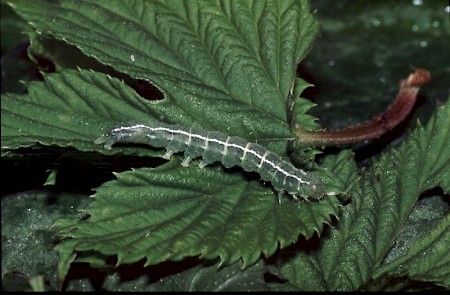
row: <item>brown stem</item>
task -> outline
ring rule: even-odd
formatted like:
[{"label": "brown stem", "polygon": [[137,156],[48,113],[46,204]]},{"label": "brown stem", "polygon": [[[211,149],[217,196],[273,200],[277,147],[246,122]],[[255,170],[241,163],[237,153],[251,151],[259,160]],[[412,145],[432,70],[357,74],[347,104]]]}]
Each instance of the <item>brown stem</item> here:
[{"label": "brown stem", "polygon": [[293,130],[297,137],[298,141],[304,144],[320,146],[355,143],[378,138],[392,129],[405,119],[412,109],[415,103],[418,92],[421,86],[429,82],[430,78],[430,74],[427,70],[420,68],[414,68],[415,72],[409,75],[408,80],[400,80],[400,89],[394,102],[383,113],[378,115],[368,122],[352,127],[336,130],[327,130],[311,131],[295,126]]}]

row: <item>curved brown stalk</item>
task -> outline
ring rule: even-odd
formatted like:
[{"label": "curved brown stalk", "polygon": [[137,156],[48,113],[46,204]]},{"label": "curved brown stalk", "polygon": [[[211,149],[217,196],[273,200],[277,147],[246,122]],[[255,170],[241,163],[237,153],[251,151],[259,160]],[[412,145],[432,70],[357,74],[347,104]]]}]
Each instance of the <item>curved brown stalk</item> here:
[{"label": "curved brown stalk", "polygon": [[429,82],[430,78],[430,74],[427,70],[420,68],[414,68],[415,72],[409,75],[408,80],[400,80],[400,89],[394,102],[383,113],[378,115],[368,122],[355,126],[337,130],[326,130],[312,131],[306,130],[300,127],[294,127],[293,131],[297,136],[296,140],[304,144],[319,146],[346,144],[355,143],[378,138],[382,135],[391,130],[406,118],[411,111],[415,103],[418,92],[421,86]]}]

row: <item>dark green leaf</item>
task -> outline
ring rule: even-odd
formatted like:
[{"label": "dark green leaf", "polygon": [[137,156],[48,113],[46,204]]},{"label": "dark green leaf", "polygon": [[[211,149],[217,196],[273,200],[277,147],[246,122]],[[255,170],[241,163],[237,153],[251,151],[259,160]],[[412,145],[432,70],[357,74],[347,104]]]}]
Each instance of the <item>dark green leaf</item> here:
[{"label": "dark green leaf", "polygon": [[[438,109],[425,127],[419,126],[400,147],[392,149],[381,157],[364,175],[359,186],[353,186],[350,192],[352,202],[344,207],[337,226],[331,230],[329,236],[324,237],[321,249],[310,253],[301,253],[283,266],[282,273],[288,280],[288,284],[280,288],[303,290],[321,289],[326,290],[356,290],[369,282],[391,248],[398,233],[423,191],[439,186],[446,192],[450,191],[449,181],[450,177],[450,154],[448,150],[450,143],[450,104],[448,103]],[[432,280],[438,284],[445,285],[448,280],[448,273],[443,265],[437,262],[440,258],[445,265],[448,249],[443,246],[448,236],[446,221],[443,220],[439,230],[411,249],[414,255],[422,248],[427,247],[423,259],[430,259],[430,263],[414,270],[414,263],[401,269],[401,273],[410,273],[413,278],[425,278],[434,276],[428,272],[435,268],[440,271]],[[409,256],[398,259],[408,260],[413,256]]]},{"label": "dark green leaf", "polygon": [[[9,4],[44,38],[53,38],[75,46],[88,56],[134,78],[147,80],[164,92],[164,100],[157,102],[143,100],[122,82],[94,72],[65,70],[60,74],[46,75],[45,82],[31,85],[27,96],[5,96],[6,106],[2,106],[4,137],[3,151],[39,143],[46,145],[72,146],[80,150],[100,150],[100,146],[93,146],[93,140],[113,126],[131,121],[146,122],[160,121],[217,130],[258,142],[278,153],[285,154],[286,141],[291,135],[287,118],[288,96],[298,63],[309,49],[319,27],[310,14],[307,1],[295,1],[235,1],[231,2],[155,1],[147,2],[115,1],[52,2],[42,1],[14,1]],[[106,255],[117,255],[120,263],[132,263],[145,257],[148,264],[155,264],[168,259],[179,260],[188,255],[199,255],[206,258],[220,257],[221,263],[232,263],[242,258],[245,266],[256,262],[261,254],[270,255],[280,246],[284,247],[295,241],[300,234],[309,237],[337,214],[338,200],[333,197],[314,204],[286,201],[279,205],[270,186],[264,187],[244,174],[210,167],[204,170],[196,168],[183,169],[175,161],[155,169],[138,169],[116,175],[118,179],[99,188],[93,205],[88,209],[89,219],[74,225],[66,220],[60,223],[62,237],[70,239],[57,247],[60,252],[66,253],[61,263],[66,265],[72,261],[71,251],[96,250]],[[125,148],[112,150],[153,155],[152,150]],[[298,97],[304,83],[299,79],[295,90]],[[63,277],[68,267],[60,267]],[[51,53],[59,60],[57,53]]]},{"label": "dark green leaf", "polygon": [[233,263],[242,258],[245,266],[256,262],[262,254],[269,257],[279,246],[284,247],[296,241],[299,234],[309,237],[316,231],[321,232],[324,223],[330,222],[330,215],[336,215],[338,203],[336,198],[327,198],[319,203],[294,202],[287,199],[280,204],[270,188],[262,186],[260,181],[249,181],[242,172],[225,171],[219,165],[203,169],[192,166],[181,169],[177,160],[154,169],[136,169],[132,171],[116,174],[117,180],[101,185],[94,196],[95,200],[86,212],[92,216],[88,220],[65,227],[58,225],[61,229],[60,236],[72,238],[67,242],[59,245],[57,249],[79,251],[95,250],[107,255],[118,255],[118,264],[137,262],[145,257],[149,266],[168,259],[177,261],[187,256],[200,256],[209,259],[220,257],[221,263],[226,264]]}]

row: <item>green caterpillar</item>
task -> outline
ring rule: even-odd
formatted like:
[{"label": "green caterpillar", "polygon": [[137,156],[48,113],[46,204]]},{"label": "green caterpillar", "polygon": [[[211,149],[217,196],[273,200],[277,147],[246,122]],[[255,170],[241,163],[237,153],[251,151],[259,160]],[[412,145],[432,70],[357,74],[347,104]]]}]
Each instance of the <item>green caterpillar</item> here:
[{"label": "green caterpillar", "polygon": [[286,192],[296,199],[299,196],[306,200],[322,198],[324,194],[323,185],[319,180],[301,169],[297,168],[274,153],[266,150],[263,146],[236,136],[230,136],[217,131],[207,131],[196,128],[191,128],[175,125],[130,124],[112,129],[106,134],[95,140],[95,144],[103,144],[109,151],[114,143],[133,143],[146,144],[156,148],[167,148],[163,158],[168,159],[175,153],[184,152],[183,166],[187,167],[192,159],[201,157],[200,168],[215,162],[220,161],[224,167],[229,168],[235,166],[241,166],[246,172],[257,172],[265,182],[270,182],[278,194],[279,203],[281,200],[281,196]]}]

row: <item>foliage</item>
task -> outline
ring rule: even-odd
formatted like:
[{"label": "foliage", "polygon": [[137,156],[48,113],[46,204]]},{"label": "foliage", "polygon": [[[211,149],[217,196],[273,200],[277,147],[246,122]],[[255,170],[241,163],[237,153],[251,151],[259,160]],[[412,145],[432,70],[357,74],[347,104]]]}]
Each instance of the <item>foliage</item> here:
[{"label": "foliage", "polygon": [[[214,267],[199,265],[183,272],[177,284],[180,290],[216,290],[216,285],[194,284],[199,277],[206,277],[234,290],[260,290],[263,273],[268,271],[283,278],[286,282],[265,285],[278,290],[349,290],[391,288],[390,278],[401,278],[404,286],[413,281],[430,282],[439,286],[450,286],[450,257],[446,250],[450,233],[448,208],[439,214],[432,228],[397,257],[390,252],[404,225],[413,211],[422,192],[439,187],[447,194],[450,188],[450,155],[446,149],[450,144],[450,108],[448,104],[439,107],[424,128],[420,123],[401,145],[384,153],[365,171],[358,170],[351,151],[344,150],[335,155],[325,155],[322,161],[308,164],[329,190],[340,194],[311,204],[285,198],[280,205],[270,185],[239,169],[225,169],[218,164],[202,169],[192,165],[186,169],[179,164],[179,156],[159,166],[142,168],[130,166],[131,170],[113,173],[116,178],[97,187],[91,203],[84,209],[89,218],[66,216],[55,223],[61,241],[55,248],[59,254],[58,276],[62,281],[75,263],[89,263],[93,268],[109,269],[111,262],[108,256],[116,256],[115,266],[124,266],[144,261],[145,267],[156,267],[169,261],[184,261],[191,256],[218,263]],[[299,96],[308,84],[296,76],[296,66],[305,56],[318,32],[318,24],[311,12],[307,1],[116,1],[19,1],[8,3],[30,26],[31,52],[54,61],[57,72],[43,74],[45,80],[29,82],[26,94],[2,94],[2,154],[4,158],[22,158],[27,151],[40,151],[50,147],[58,147],[104,159],[137,156],[143,159],[162,155],[163,151],[140,146],[116,146],[110,152],[93,143],[95,139],[110,128],[126,122],[161,122],[200,127],[242,137],[259,143],[288,159],[287,144],[292,135],[288,125],[291,118],[310,129],[318,129],[315,118],[305,113],[314,105]],[[273,267],[264,267],[260,256],[269,257],[299,240],[307,245],[313,236],[320,236],[320,246],[309,251],[299,250]],[[149,82],[157,90],[145,98],[132,88],[137,79]],[[319,152],[310,149],[297,161],[302,164]],[[152,282],[152,290],[168,290],[165,284]],[[231,275],[239,284],[226,283]],[[53,172],[49,184],[58,183]],[[292,101],[296,102],[293,113],[289,113]],[[298,155],[304,148],[294,147]],[[257,286],[248,285],[249,281],[258,282]],[[151,284],[139,279],[137,284]]]}]

